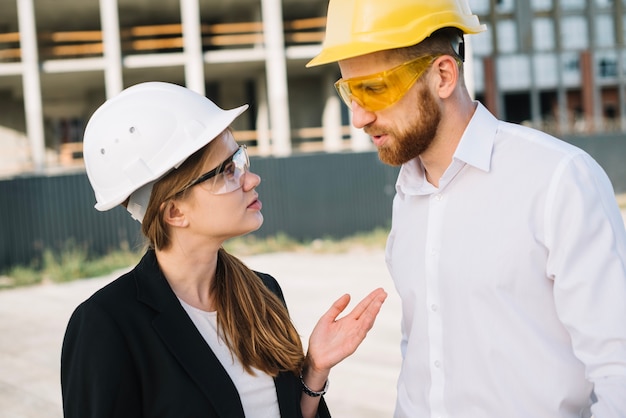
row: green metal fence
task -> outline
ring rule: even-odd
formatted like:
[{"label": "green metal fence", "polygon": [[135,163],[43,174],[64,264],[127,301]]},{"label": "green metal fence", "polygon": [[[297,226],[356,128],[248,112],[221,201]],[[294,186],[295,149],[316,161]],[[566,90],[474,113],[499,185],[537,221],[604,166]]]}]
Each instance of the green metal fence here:
[{"label": "green metal fence", "polygon": [[[288,158],[252,158],[252,170],[261,176],[262,182],[258,189],[263,206],[264,224],[254,235],[262,237],[283,233],[292,238],[304,240],[326,237],[339,238],[389,225],[395,180],[398,169],[381,164],[375,152],[362,153],[294,155]],[[41,257],[45,248],[61,252],[69,244],[88,249],[90,254],[97,255],[125,246],[136,249],[142,245],[139,226],[122,207],[106,212],[99,212],[93,208],[95,200],[85,173],[81,173],[50,176],[27,176],[0,181],[0,270],[15,265],[26,265]]]},{"label": "green metal fence", "polygon": [[[390,225],[391,206],[398,169],[384,165],[378,159],[376,152],[317,154],[296,155],[285,158],[252,158],[252,170],[263,178],[258,190],[263,204],[264,226],[253,235],[263,237],[283,233],[292,238],[303,240],[327,237],[340,238]],[[85,173],[53,176],[27,176],[0,181],[0,270],[17,264],[26,265],[42,256],[44,249],[59,251],[69,244],[87,247],[90,254],[97,255],[125,246],[138,249],[142,243],[138,224],[120,207],[107,212],[98,212],[93,207],[95,201]],[[566,140],[586,150],[603,166],[613,183],[616,193],[626,193],[626,138],[621,134],[594,137],[573,137]]]}]

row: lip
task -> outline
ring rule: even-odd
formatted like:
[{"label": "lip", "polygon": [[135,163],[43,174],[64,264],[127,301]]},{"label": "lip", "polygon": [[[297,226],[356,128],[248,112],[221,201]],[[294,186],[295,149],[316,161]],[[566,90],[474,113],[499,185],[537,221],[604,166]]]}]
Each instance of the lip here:
[{"label": "lip", "polygon": [[257,198],[259,197],[255,197],[255,199],[246,207],[249,209],[257,210],[261,210],[262,206],[262,202]]},{"label": "lip", "polygon": [[386,134],[381,134],[383,135],[370,135],[372,141],[377,148],[381,147],[386,142],[388,137]]}]

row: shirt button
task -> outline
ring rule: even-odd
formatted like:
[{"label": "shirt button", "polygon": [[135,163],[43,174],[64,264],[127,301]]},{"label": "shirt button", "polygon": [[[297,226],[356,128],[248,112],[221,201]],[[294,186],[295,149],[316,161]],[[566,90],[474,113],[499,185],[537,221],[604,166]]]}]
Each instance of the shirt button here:
[{"label": "shirt button", "polygon": [[436,196],[435,194],[435,200],[439,201],[442,200],[443,196],[441,194],[437,194]]},{"label": "shirt button", "polygon": [[441,364],[439,360],[436,360],[434,363],[434,364],[436,368],[440,368]]},{"label": "shirt button", "polygon": [[436,304],[432,304],[431,306],[431,310],[434,312],[436,312],[438,310],[438,306]]}]

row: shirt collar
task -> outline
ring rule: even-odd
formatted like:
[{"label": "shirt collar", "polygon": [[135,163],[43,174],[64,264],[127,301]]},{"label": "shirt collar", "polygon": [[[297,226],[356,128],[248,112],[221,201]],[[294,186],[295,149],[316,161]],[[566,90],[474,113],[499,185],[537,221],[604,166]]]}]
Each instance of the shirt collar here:
[{"label": "shirt collar", "polygon": [[[488,173],[490,169],[495,134],[497,130],[498,121],[479,101],[477,104],[475,112],[465,130],[454,154],[452,165],[467,164]],[[418,156],[412,160],[402,165],[396,184],[396,190],[403,193],[421,195],[432,193],[436,188],[427,182],[424,169]]]},{"label": "shirt collar", "polygon": [[497,130],[498,120],[479,102],[477,102],[477,107],[470,121],[463,134],[455,152],[453,158],[464,162],[483,171],[490,172],[491,159],[495,135]]}]

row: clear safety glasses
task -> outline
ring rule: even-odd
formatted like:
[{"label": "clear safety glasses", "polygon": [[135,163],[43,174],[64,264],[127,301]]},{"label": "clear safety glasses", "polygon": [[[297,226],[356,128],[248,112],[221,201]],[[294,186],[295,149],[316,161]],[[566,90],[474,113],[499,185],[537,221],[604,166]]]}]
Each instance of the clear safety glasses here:
[{"label": "clear safety glasses", "polygon": [[244,174],[249,170],[250,163],[245,144],[241,145],[236,152],[214,169],[202,175],[188,185],[185,189],[198,185],[213,194],[219,195],[228,193],[237,190],[242,187]]},{"label": "clear safety glasses", "polygon": [[351,110],[353,101],[367,111],[378,111],[387,108],[401,99],[420,77],[438,57],[429,55],[416,58],[388,70],[365,76],[346,79],[339,79],[335,84],[335,88],[342,99]]}]

